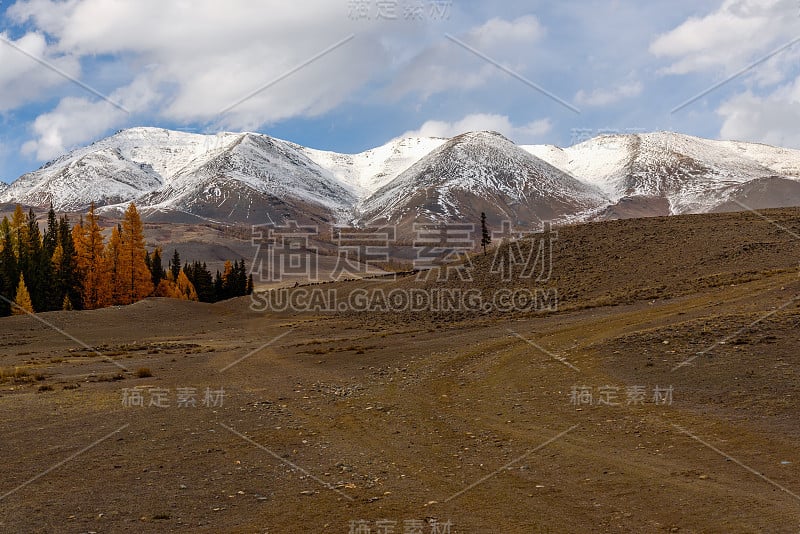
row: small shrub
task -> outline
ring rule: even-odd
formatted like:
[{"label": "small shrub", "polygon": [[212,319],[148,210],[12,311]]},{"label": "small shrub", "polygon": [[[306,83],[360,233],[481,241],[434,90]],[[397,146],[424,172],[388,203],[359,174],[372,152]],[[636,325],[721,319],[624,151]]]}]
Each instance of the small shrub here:
[{"label": "small shrub", "polygon": [[12,379],[14,382],[19,383],[28,382],[32,381],[32,377],[27,369],[23,367],[16,367],[12,369],[0,369],[0,380],[7,379]]},{"label": "small shrub", "polygon": [[139,378],[143,378],[152,377],[152,373],[150,369],[145,367],[141,367],[143,368],[139,368],[136,372],[136,376]]},{"label": "small shrub", "polygon": [[46,385],[41,385],[38,389],[39,392],[53,391],[53,387],[51,385],[45,384]]},{"label": "small shrub", "polygon": [[115,375],[103,375],[97,378],[98,383],[99,382],[107,382],[124,380],[125,378],[123,374],[122,373],[118,373]]}]

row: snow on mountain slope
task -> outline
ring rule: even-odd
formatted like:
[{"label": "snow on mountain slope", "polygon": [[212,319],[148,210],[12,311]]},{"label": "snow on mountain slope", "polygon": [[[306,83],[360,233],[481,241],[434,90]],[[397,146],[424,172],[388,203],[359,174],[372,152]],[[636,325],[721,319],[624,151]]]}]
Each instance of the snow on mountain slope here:
[{"label": "snow on mountain slope", "polygon": [[758,148],[753,144],[715,141],[666,132],[646,134],[604,135],[564,149],[553,147],[529,146],[523,148],[583,181],[598,186],[614,203],[625,197],[663,197],[668,200],[671,213],[692,213],[710,211],[715,205],[725,201],[732,187],[757,179],[781,174],[780,169],[793,169],[797,173],[800,160],[797,154],[781,153]]},{"label": "snow on mountain slope", "polygon": [[50,167],[24,175],[0,193],[0,202],[14,202],[35,206],[45,207],[51,204],[59,210],[71,211],[85,208],[89,203],[94,202],[98,205],[132,200],[145,192],[161,185],[161,177],[149,166],[135,163],[125,158],[118,149],[108,147],[54,164]]},{"label": "snow on mountain slope", "polygon": [[399,138],[379,147],[357,154],[341,154],[296,146],[318,165],[331,172],[334,177],[347,186],[361,201],[391,181],[426,155],[446,142],[445,138]]},{"label": "snow on mountain slope", "polygon": [[492,132],[474,132],[455,137],[430,153],[359,205],[358,210],[362,220],[406,221],[410,218],[414,220],[477,220],[481,211],[486,211],[489,218],[495,222],[505,219],[529,225],[540,221],[571,217],[593,210],[608,203],[596,187],[582,183],[546,162],[530,154],[499,134]]},{"label": "snow on mountain slope", "polygon": [[206,135],[152,128],[141,127],[124,130],[111,137],[89,146],[87,149],[97,146],[109,145],[118,148],[125,158],[131,161],[147,164],[162,177],[165,182],[185,168],[195,166],[216,156],[228,149],[238,140],[241,134],[229,133],[222,133],[214,135]]},{"label": "snow on mountain slope", "polygon": [[83,209],[92,202],[98,205],[128,202],[159,187],[180,169],[199,159],[206,158],[222,149],[236,137],[232,134],[208,136],[151,128],[134,128],[120,132],[110,137],[71,152],[20,178],[0,194],[0,202],[16,202],[37,206],[46,206],[52,203],[56,209],[66,211]]},{"label": "snow on mountain slope", "polygon": [[472,132],[449,140],[438,138],[400,138],[358,154],[340,154],[307,148],[261,134],[247,133],[194,134],[154,128],[132,128],[67,154],[7,185],[0,183],[0,203],[20,203],[44,209],[52,203],[57,210],[82,211],[92,202],[114,212],[134,199],[143,211],[166,220],[211,220],[233,222],[300,219],[320,224],[390,220],[410,221],[411,216],[429,220],[474,219],[483,209],[491,219],[503,218],[532,225],[545,218],[568,222],[603,217],[639,216],[711,211],[720,207],[731,209],[737,199],[757,199],[760,206],[794,203],[796,182],[800,185],[800,151],[737,141],[714,141],[667,132],[601,136],[567,148],[550,145],[518,146],[492,132]]},{"label": "snow on mountain slope", "polygon": [[757,143],[750,143],[735,141],[727,141],[725,142],[718,142],[721,146],[725,146],[744,157],[751,159],[770,169],[776,173],[784,176],[800,178],[800,150],[783,148]]},{"label": "snow on mountain slope", "polygon": [[[236,220],[259,218],[265,215],[258,205],[242,205],[242,201],[250,203],[260,195],[284,200],[290,198],[301,203],[307,203],[322,207],[345,218],[349,208],[355,201],[355,197],[326,171],[320,168],[290,143],[257,134],[238,134],[232,142],[209,158],[194,160],[175,173],[163,186],[141,198],[142,204],[152,209],[165,210],[174,207],[201,216],[211,208],[217,217],[230,208],[229,218],[238,213]],[[239,198],[237,202],[231,202],[232,197]],[[223,208],[226,202],[233,205]],[[299,214],[289,214],[295,218]]]},{"label": "snow on mountain slope", "polygon": [[259,202],[260,195],[285,198],[290,197],[302,204],[310,203],[342,216],[355,201],[350,191],[291,144],[259,134],[233,134],[202,135],[152,128],[132,128],[70,153],[21,178],[0,195],[0,202],[14,202],[43,207],[51,203],[60,211],[84,210],[91,202],[108,208],[101,211],[117,211],[117,205],[135,200],[144,208],[155,210],[196,210],[199,217],[212,210],[217,218],[226,212],[220,205],[236,197],[236,207],[228,211],[246,219],[257,207],[243,207],[243,203]]}]

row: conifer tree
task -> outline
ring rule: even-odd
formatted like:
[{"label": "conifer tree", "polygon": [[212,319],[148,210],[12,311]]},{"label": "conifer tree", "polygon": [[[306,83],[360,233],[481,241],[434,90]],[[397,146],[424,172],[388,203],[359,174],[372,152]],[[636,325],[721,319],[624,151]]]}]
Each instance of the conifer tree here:
[{"label": "conifer tree", "polygon": [[244,259],[240,259],[237,274],[236,292],[236,296],[242,296],[247,295],[247,272]]},{"label": "conifer tree", "polygon": [[176,248],[172,258],[170,262],[170,269],[174,280],[176,281],[181,269],[181,263],[180,256]]},{"label": "conifer tree", "polygon": [[184,272],[189,280],[195,288],[200,302],[215,302],[216,298],[212,276],[205,263],[196,261],[191,264],[187,263],[184,267]]},{"label": "conifer tree", "polygon": [[43,237],[43,247],[48,258],[52,258],[59,241],[59,227],[55,212],[51,204],[48,214],[47,225]]},{"label": "conifer tree", "polygon": [[120,304],[128,304],[138,301],[150,295],[153,291],[152,275],[145,262],[146,249],[142,223],[135,204],[131,203],[126,211],[122,224],[121,235],[121,250],[118,275],[121,279],[121,285]]},{"label": "conifer tree", "polygon": [[225,300],[234,296],[235,277],[233,266],[229,260],[224,263],[224,270],[222,276],[222,293],[220,296],[220,300]]},{"label": "conifer tree", "polygon": [[72,235],[72,231],[67,216],[63,215],[59,222],[59,246],[62,252],[61,260],[56,267],[56,275],[58,296],[62,299],[62,310],[64,305],[64,299],[68,299],[70,305],[70,309],[81,309],[82,303],[81,298],[82,284],[83,284],[78,265],[77,256]]},{"label": "conifer tree", "polygon": [[26,234],[27,230],[26,217],[21,205],[17,204],[11,220],[12,244],[15,257],[19,260],[20,254],[20,243],[26,242],[27,238]]},{"label": "conifer tree", "polygon": [[198,301],[199,299],[195,288],[186,275],[185,272],[181,271],[176,282],[178,298],[183,300]]},{"label": "conifer tree", "polygon": [[96,309],[107,305],[111,302],[110,287],[110,280],[103,255],[104,247],[104,242],[95,212],[94,202],[92,203],[85,222],[75,226],[73,230],[74,244],[76,252],[78,268],[83,281],[81,294],[83,307],[87,309]]},{"label": "conifer tree", "polygon": [[11,314],[12,308],[10,302],[14,299],[16,288],[16,282],[19,276],[16,257],[14,253],[13,243],[11,229],[11,224],[5,216],[0,224],[0,294],[3,298],[0,301],[0,316],[6,316]]},{"label": "conifer tree", "polygon": [[54,310],[63,309],[64,296],[65,294],[64,285],[61,280],[60,273],[60,268],[63,261],[64,252],[60,240],[56,240],[56,247],[50,259],[52,276],[48,285],[48,310]]},{"label": "conifer tree", "polygon": [[486,220],[486,216],[484,212],[481,212],[481,239],[480,243],[483,249],[484,256],[486,253],[486,248],[491,242],[491,235],[488,228]]},{"label": "conifer tree", "polygon": [[214,281],[214,289],[215,301],[224,300],[224,282],[221,274],[217,269]]},{"label": "conifer tree", "polygon": [[34,313],[35,310],[23,276],[24,275],[20,275],[19,283],[16,289],[16,295],[15,300],[16,306],[13,307],[13,315],[23,315],[27,313]]},{"label": "conifer tree", "polygon": [[152,254],[150,264],[150,268],[152,276],[152,280],[154,288],[157,288],[161,280],[166,277],[166,273],[163,267],[161,252],[161,248],[157,247]]},{"label": "conifer tree", "polygon": [[35,309],[39,311],[47,311],[54,305],[50,301],[50,285],[52,281],[52,266],[43,246],[42,235],[34,211],[30,208],[26,221],[26,231],[21,234],[20,251],[18,259],[20,270],[26,281],[26,286]]},{"label": "conifer tree", "polygon": [[112,233],[104,250],[104,259],[107,272],[110,280],[111,300],[113,304],[127,304],[123,295],[125,293],[126,277],[121,275],[121,258],[123,245],[121,235],[121,226],[118,225],[113,228]]}]

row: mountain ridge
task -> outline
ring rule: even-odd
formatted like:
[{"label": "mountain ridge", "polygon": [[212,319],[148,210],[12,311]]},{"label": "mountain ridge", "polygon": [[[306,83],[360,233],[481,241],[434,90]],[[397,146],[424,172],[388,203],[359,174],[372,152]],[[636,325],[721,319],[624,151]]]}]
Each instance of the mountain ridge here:
[{"label": "mountain ridge", "polygon": [[800,150],[736,141],[718,141],[670,132],[602,135],[565,148],[552,145],[517,145],[496,132],[469,132],[449,139],[420,137],[396,138],[383,145],[353,155],[310,148],[254,132],[203,135],[148,127],[129,128],[63,155],[22,176],[10,185],[0,184],[0,203],[17,203],[42,208],[52,205],[59,211],[83,211],[93,201],[103,212],[114,213],[133,200],[150,220],[203,220],[258,223],[294,220],[327,225],[352,223],[472,220],[484,210],[491,220],[506,219],[522,225],[538,225],[541,221],[576,222],[597,218],[709,212],[739,208],[750,200],[760,208],[800,205]]}]

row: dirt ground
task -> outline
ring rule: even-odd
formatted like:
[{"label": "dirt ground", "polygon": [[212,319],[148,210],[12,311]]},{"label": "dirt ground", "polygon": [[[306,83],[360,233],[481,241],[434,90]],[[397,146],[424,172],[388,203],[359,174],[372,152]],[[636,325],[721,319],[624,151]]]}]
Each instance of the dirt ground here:
[{"label": "dirt ground", "polygon": [[[253,311],[248,297],[213,305],[153,299],[122,308],[0,319],[0,442],[3,459],[0,483],[0,532],[320,532],[343,533],[654,532],[800,532],[800,284],[796,209],[767,214],[772,222],[748,213],[601,223],[561,230],[550,283],[564,297],[557,311],[480,314],[301,313]],[[479,276],[471,283],[485,291],[502,283]]]}]

